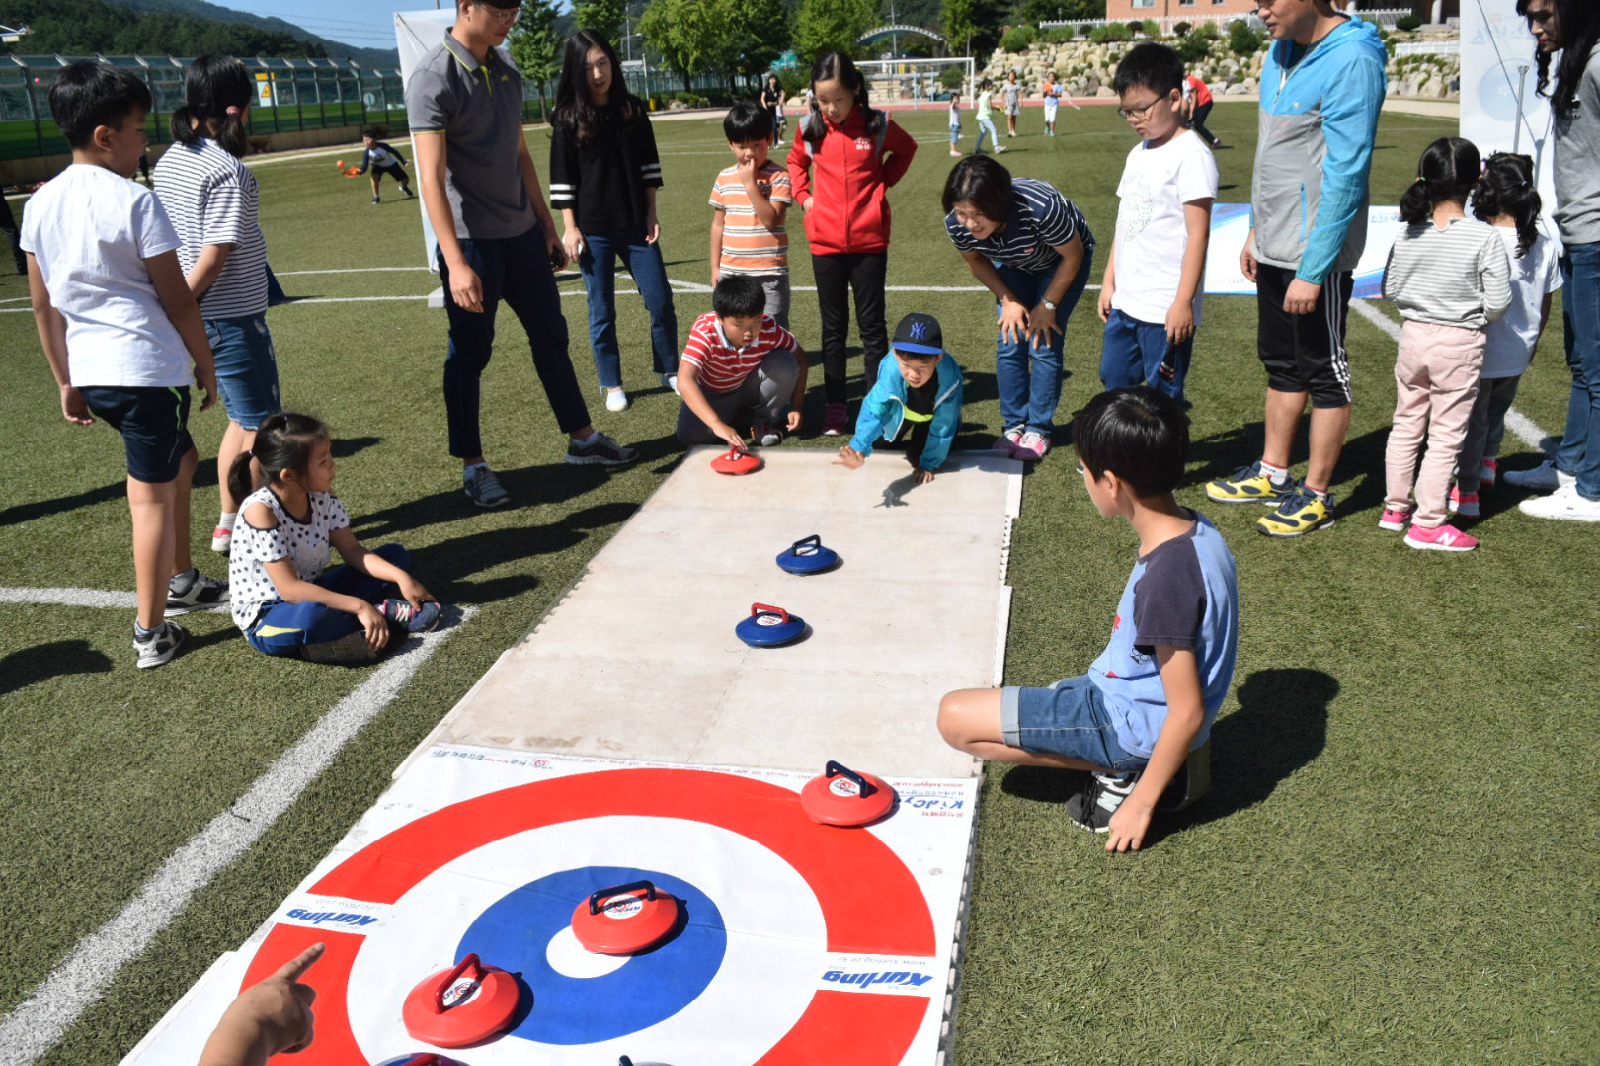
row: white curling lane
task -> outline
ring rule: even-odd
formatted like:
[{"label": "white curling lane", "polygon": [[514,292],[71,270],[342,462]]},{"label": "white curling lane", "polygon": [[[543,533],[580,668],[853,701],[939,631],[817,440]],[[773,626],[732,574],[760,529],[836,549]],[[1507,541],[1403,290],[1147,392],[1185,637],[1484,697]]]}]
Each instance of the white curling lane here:
[{"label": "white curling lane", "polygon": [[6,1066],[30,1066],[57,1044],[65,1033],[114,981],[123,966],[141,953],[158,934],[180,915],[193,895],[252,846],[361,730],[388,705],[448,636],[468,621],[476,609],[467,607],[447,626],[404,645],[334,707],[257,779],[248,791],[169,857],[116,916],[84,938],[31,994],[0,1021],[0,1046]]},{"label": "white curling lane", "polygon": [[[1512,407],[1505,415],[1505,426],[1522,442],[1536,451],[1543,452],[1543,441],[1549,436],[1530,419]],[[1400,325],[1365,299],[1352,299],[1349,307],[1389,336],[1398,344],[1400,337]]]}]

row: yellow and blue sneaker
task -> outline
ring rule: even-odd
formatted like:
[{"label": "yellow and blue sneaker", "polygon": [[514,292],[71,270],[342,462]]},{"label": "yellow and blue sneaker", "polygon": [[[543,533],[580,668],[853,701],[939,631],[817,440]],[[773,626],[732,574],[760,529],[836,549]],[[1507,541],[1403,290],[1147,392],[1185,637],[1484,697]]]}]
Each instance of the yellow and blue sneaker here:
[{"label": "yellow and blue sneaker", "polygon": [[1293,490],[1295,482],[1287,477],[1281,483],[1272,481],[1260,468],[1259,462],[1253,462],[1227,477],[1212,481],[1206,485],[1206,495],[1214,501],[1233,504],[1251,503],[1276,504]]},{"label": "yellow and blue sneaker", "polygon": [[1331,493],[1321,496],[1308,489],[1300,482],[1293,485],[1293,491],[1286,495],[1273,512],[1257,521],[1256,527],[1259,532],[1273,537],[1294,537],[1334,524],[1331,510],[1333,499]]}]

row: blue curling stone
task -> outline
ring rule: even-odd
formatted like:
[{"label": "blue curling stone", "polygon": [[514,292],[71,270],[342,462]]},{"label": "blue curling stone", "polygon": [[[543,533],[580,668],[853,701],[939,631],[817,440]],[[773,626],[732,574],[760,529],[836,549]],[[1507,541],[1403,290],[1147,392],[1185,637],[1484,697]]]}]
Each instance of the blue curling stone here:
[{"label": "blue curling stone", "polygon": [[840,562],[837,552],[821,543],[820,535],[814,534],[796,542],[776,557],[777,565],[786,572],[798,575],[817,574],[833,568]]},{"label": "blue curling stone", "polygon": [[750,616],[737,623],[736,633],[741,640],[751,647],[769,647],[783,645],[799,639],[807,633],[807,624],[798,616],[792,615],[780,607],[758,603],[752,605]]}]

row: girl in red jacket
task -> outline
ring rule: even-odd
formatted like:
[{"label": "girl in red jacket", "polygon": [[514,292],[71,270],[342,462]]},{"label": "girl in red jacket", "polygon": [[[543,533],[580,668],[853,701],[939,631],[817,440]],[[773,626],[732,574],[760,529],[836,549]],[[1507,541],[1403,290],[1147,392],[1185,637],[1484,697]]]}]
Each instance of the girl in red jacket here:
[{"label": "girl in red jacket", "polygon": [[869,108],[865,81],[848,57],[836,51],[818,57],[812,71],[813,102],[791,146],[787,162],[795,199],[803,208],[821,314],[823,367],[827,403],[822,432],[832,437],[847,432],[845,345],[848,329],[849,293],[854,293],[857,323],[865,354],[865,382],[870,385],[888,348],[884,298],[891,216],[885,193],[904,176],[918,147],[916,141],[883,112]]}]

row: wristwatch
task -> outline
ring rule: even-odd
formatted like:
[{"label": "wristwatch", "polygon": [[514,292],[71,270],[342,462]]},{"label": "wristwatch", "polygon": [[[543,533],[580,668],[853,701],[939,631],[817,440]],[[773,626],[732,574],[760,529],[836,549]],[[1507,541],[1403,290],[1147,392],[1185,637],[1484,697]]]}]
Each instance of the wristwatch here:
[{"label": "wristwatch", "polygon": [[1058,305],[1047,298],[1042,298],[1040,302],[1047,310],[1054,312],[1057,308]]}]

